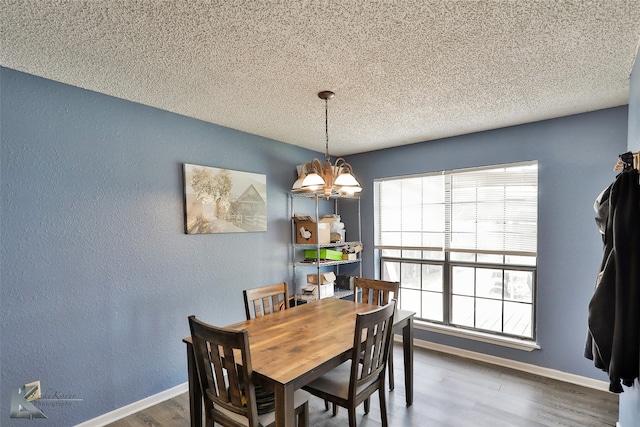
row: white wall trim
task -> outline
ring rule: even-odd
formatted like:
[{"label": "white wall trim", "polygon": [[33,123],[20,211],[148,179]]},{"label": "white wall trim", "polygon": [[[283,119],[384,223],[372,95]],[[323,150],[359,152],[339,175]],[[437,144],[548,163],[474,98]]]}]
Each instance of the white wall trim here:
[{"label": "white wall trim", "polygon": [[[470,359],[488,363],[525,372],[586,387],[602,391],[609,391],[609,382],[598,380],[543,367],[499,357],[471,351],[417,339],[414,339],[414,346],[463,357]],[[402,342],[401,336],[396,336],[394,340]]]},{"label": "white wall trim", "polygon": [[125,406],[95,418],[76,425],[76,427],[101,427],[117,421],[130,415],[177,396],[188,391],[188,382],[185,382],[174,387]]},{"label": "white wall trim", "polygon": [[527,340],[514,338],[470,330],[432,323],[419,320],[415,320],[414,325],[416,329],[424,330],[473,340],[516,349],[526,351],[530,351],[537,350],[541,348],[536,342]]}]

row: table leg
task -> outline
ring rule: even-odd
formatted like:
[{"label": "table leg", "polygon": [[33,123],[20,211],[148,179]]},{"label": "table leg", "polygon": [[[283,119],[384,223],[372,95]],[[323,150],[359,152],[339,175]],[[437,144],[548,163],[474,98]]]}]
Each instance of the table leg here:
[{"label": "table leg", "polygon": [[276,384],[274,388],[276,410],[275,408],[276,415],[275,426],[278,427],[295,427],[294,406],[294,390],[292,386],[289,386],[280,384]]},{"label": "table leg", "polygon": [[407,406],[411,406],[413,402],[413,319],[412,317],[408,319],[408,323],[403,327],[403,346],[404,360],[405,382],[405,386],[406,402]]},{"label": "table leg", "polygon": [[202,396],[200,390],[194,351],[191,343],[186,343],[187,350],[188,372],[189,400],[190,408],[191,427],[202,427]]}]

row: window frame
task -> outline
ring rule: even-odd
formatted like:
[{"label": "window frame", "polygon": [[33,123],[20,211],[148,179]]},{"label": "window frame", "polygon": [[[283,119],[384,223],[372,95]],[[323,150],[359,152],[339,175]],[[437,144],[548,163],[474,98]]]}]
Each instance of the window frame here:
[{"label": "window frame", "polygon": [[[402,276],[402,265],[415,264],[420,265],[420,285],[417,289],[420,293],[419,307],[423,309],[423,293],[435,292],[423,287],[423,265],[441,266],[442,320],[423,318],[421,311],[416,318],[418,322],[457,330],[490,335],[498,338],[535,343],[537,319],[537,247],[539,188],[538,175],[539,169],[537,160],[515,163],[492,165],[479,168],[471,168],[379,179],[374,180],[374,216],[375,238],[374,247],[379,266],[380,275],[382,280],[394,280],[387,276],[386,262],[398,264],[398,281]],[[501,169],[518,168],[525,166],[535,166],[535,228],[534,235],[535,252],[528,251],[455,249],[449,246],[452,220],[451,215],[452,203],[451,188],[451,176],[470,171],[496,170]],[[442,175],[445,182],[445,200],[445,235],[442,247],[416,246],[394,246],[379,244],[381,213],[379,183],[391,180],[401,180],[426,177]],[[452,317],[454,292],[452,281],[454,267],[466,267],[473,268],[474,274],[473,284],[474,292],[472,296],[474,311],[472,315],[474,321],[473,326],[454,323]],[[515,307],[519,304],[529,305],[530,315],[530,325],[527,333],[517,334],[505,328],[505,307],[508,303]],[[492,298],[477,295],[478,269],[488,269],[501,270],[501,298]],[[500,330],[482,328],[477,326],[477,301],[500,301]],[[517,301],[512,296],[506,297],[508,278],[505,272],[514,271],[530,273],[526,284],[530,289],[529,301]],[[474,253],[473,261],[451,260],[451,253]],[[502,262],[478,261],[478,255],[498,255],[502,257]],[[425,251],[442,251],[442,259],[425,257]],[[521,259],[529,262],[507,262],[507,256],[528,256]],[[406,251],[422,251],[419,257],[407,257]],[[507,209],[509,198],[506,196],[499,200]],[[401,284],[401,292],[397,298],[402,309],[402,279]],[[414,286],[403,289],[416,289]],[[482,204],[476,199],[475,204]],[[438,194],[434,199],[440,199]]]}]

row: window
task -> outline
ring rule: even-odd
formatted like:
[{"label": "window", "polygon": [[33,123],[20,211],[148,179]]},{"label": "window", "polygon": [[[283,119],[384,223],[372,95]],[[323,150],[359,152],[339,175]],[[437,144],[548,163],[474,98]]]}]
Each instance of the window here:
[{"label": "window", "polygon": [[384,179],[375,181],[375,244],[380,256],[382,280],[400,281],[399,305],[403,309],[415,311],[419,319],[440,324],[529,340],[535,339],[535,298],[537,239],[537,161],[513,164],[442,172],[435,174]]}]

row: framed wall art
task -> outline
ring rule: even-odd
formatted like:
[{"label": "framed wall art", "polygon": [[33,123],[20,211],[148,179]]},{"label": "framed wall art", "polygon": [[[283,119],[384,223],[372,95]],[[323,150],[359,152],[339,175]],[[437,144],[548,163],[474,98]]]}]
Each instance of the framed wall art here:
[{"label": "framed wall art", "polygon": [[267,199],[266,176],[261,174],[184,163],[185,222],[185,234],[202,234],[244,232],[261,232],[267,230]]}]

